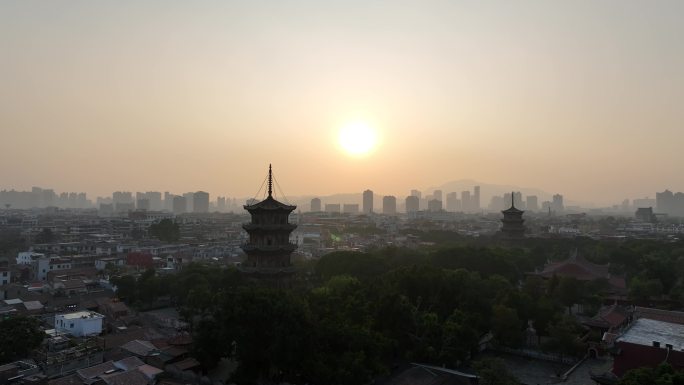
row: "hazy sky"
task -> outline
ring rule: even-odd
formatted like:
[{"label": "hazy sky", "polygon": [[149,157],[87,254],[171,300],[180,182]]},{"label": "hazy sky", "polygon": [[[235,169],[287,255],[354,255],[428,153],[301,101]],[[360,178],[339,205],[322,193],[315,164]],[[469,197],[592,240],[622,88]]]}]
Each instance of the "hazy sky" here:
[{"label": "hazy sky", "polygon": [[[399,195],[455,179],[471,178],[486,182],[517,184],[565,194],[566,199],[607,202],[645,196],[666,188],[684,191],[684,1],[509,1],[376,1],[370,0],[312,1],[55,1],[5,0],[0,3],[0,188],[27,189],[34,185],[101,195],[120,189],[182,192],[203,189],[215,195],[252,196],[259,187],[269,162],[273,162],[281,187],[290,195],[361,191],[366,188]],[[380,145],[372,155],[354,159],[340,151],[336,138],[338,127],[351,120],[364,120],[379,130]]]}]

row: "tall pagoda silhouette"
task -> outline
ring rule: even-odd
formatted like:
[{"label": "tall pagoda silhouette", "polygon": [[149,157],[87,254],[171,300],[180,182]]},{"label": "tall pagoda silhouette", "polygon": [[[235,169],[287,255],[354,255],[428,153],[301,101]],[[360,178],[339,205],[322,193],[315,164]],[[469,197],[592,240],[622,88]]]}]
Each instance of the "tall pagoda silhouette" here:
[{"label": "tall pagoda silhouette", "polygon": [[503,216],[501,231],[506,238],[523,238],[525,232],[524,219],[522,218],[524,211],[515,207],[514,202],[515,195],[513,191],[511,194],[511,207],[502,211]]},{"label": "tall pagoda silhouette", "polygon": [[271,165],[269,165],[268,180],[268,196],[260,202],[243,206],[251,215],[251,222],[242,225],[249,235],[249,240],[241,247],[247,255],[246,261],[241,264],[241,270],[248,273],[263,274],[277,274],[293,272],[294,270],[291,264],[291,254],[297,246],[289,241],[290,234],[297,226],[288,222],[288,218],[291,212],[296,209],[296,205],[287,205],[276,200],[273,196],[273,175]]}]

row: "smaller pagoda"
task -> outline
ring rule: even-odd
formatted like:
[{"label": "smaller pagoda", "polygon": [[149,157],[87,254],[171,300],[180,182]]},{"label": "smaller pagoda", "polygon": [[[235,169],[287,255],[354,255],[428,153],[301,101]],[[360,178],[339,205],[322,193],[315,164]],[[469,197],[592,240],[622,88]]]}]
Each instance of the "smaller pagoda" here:
[{"label": "smaller pagoda", "polygon": [[524,211],[516,208],[514,204],[514,199],[515,195],[512,191],[511,196],[511,207],[502,211],[503,216],[502,222],[501,233],[508,238],[523,238],[525,232],[524,219],[522,218]]},{"label": "smaller pagoda", "polygon": [[268,197],[262,201],[244,206],[251,216],[251,222],[243,224],[243,229],[247,231],[249,238],[248,242],[241,247],[247,255],[247,260],[241,264],[241,269],[246,272],[274,274],[292,271],[291,254],[296,248],[296,244],[290,242],[289,237],[291,232],[296,228],[295,224],[289,223],[288,219],[291,212],[297,208],[293,205],[287,205],[276,200],[273,196],[273,177],[271,165],[269,165],[268,182]]}]

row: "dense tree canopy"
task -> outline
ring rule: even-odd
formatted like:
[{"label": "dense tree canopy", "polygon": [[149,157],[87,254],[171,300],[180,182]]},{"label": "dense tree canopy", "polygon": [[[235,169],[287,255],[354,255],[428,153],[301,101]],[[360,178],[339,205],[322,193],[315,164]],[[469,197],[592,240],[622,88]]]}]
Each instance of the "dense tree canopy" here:
[{"label": "dense tree canopy", "polygon": [[177,242],[180,238],[180,229],[178,224],[174,222],[170,219],[162,219],[160,222],[150,225],[149,230],[148,229],[150,235],[157,238],[162,241],[167,242]]},{"label": "dense tree canopy", "polygon": [[[530,324],[543,339],[542,349],[564,355],[581,356],[587,350],[581,338],[586,332],[567,312],[576,302],[593,311],[601,304],[606,282],[582,282],[568,278],[554,277],[548,280],[526,273],[542,267],[549,260],[565,259],[576,244],[581,253],[594,263],[609,263],[615,273],[625,273],[630,281],[630,296],[648,302],[656,296],[684,293],[680,282],[671,280],[671,271],[684,275],[684,248],[681,243],[643,242],[602,242],[586,239],[573,241],[526,240],[515,247],[486,243],[482,240],[449,243],[447,247],[419,250],[388,248],[362,252],[336,252],[306,263],[300,273],[290,278],[287,285],[259,284],[245,278],[237,270],[192,264],[173,276],[156,276],[152,270],[135,279],[124,277],[112,279],[119,288],[119,295],[134,303],[145,304],[167,295],[189,323],[195,336],[194,351],[205,369],[211,369],[223,356],[235,359],[239,366],[230,381],[248,383],[285,381],[295,384],[362,384],[402,363],[417,362],[449,367],[468,365],[477,355],[480,340],[491,331],[496,344],[516,348],[525,342],[525,330]],[[479,366],[484,373],[498,372],[501,368],[492,362]],[[514,383],[503,377],[503,382],[497,382],[490,376],[489,384]]]},{"label": "dense tree canopy", "polygon": [[11,362],[20,359],[26,358],[31,351],[40,345],[44,338],[45,334],[39,327],[39,321],[33,318],[21,317],[11,317],[0,321],[0,364]]}]

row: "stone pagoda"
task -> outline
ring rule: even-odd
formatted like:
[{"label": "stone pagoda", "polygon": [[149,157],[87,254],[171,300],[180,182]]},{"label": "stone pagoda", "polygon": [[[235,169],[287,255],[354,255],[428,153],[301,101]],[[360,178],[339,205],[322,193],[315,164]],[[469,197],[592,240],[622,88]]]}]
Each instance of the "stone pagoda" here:
[{"label": "stone pagoda", "polygon": [[524,219],[522,218],[524,211],[516,208],[514,204],[514,199],[515,195],[512,191],[511,196],[511,207],[502,211],[503,216],[501,232],[505,238],[523,238],[525,232]]},{"label": "stone pagoda", "polygon": [[293,271],[291,263],[291,254],[296,248],[296,244],[289,242],[289,235],[297,226],[288,222],[289,214],[296,209],[296,205],[287,205],[276,200],[273,196],[273,175],[271,165],[269,165],[268,182],[268,196],[263,201],[243,206],[251,214],[251,222],[243,225],[249,236],[248,242],[241,247],[247,255],[247,260],[240,265],[243,272],[261,274],[274,274],[285,273]]}]

